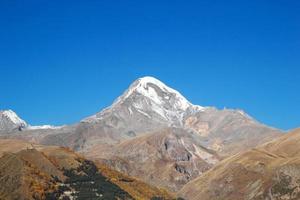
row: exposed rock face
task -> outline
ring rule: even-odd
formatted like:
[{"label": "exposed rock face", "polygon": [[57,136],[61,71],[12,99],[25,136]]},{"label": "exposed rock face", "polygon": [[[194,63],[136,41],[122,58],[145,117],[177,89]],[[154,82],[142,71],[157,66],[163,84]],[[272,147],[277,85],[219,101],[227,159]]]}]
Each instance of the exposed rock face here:
[{"label": "exposed rock face", "polygon": [[97,146],[96,146],[87,153],[87,156],[94,159],[104,160],[104,162],[118,170],[133,176],[138,177],[150,183],[176,191],[189,181],[206,171],[219,161],[219,159],[215,152],[207,149],[201,145],[195,133],[189,133],[182,129],[174,128],[167,128],[160,131],[147,134],[121,143],[112,147],[99,150]]},{"label": "exposed rock face", "polygon": [[249,151],[235,155],[224,160],[207,172],[198,178],[185,185],[179,194],[191,200],[196,199],[210,200],[217,199],[252,199],[259,199],[292,200],[300,199],[300,128],[275,140],[267,143]]},{"label": "exposed rock face", "polygon": [[[92,159],[105,160],[109,164],[119,170],[138,177],[146,181],[163,186],[176,191],[186,183],[209,169],[223,158],[248,149],[264,142],[269,141],[280,135],[280,131],[261,124],[242,111],[229,109],[219,110],[215,108],[193,105],[178,92],[152,77],[145,77],[135,81],[124,94],[120,97],[108,108],[71,126],[66,126],[53,129],[26,129],[21,132],[10,133],[7,137],[12,137],[47,145],[67,146],[88,156]],[[165,178],[161,182],[161,177]]]}]

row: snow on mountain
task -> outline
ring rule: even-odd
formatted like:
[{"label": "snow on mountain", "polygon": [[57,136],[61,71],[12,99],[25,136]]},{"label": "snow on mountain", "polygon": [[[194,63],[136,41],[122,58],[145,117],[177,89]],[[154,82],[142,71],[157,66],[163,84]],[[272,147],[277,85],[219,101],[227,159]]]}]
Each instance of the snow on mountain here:
[{"label": "snow on mountain", "polygon": [[10,110],[2,110],[4,111],[0,111],[0,132],[8,132],[12,130],[16,129],[20,130],[26,128],[28,125],[25,121],[20,118],[14,111]]},{"label": "snow on mountain", "polygon": [[26,125],[26,122],[20,118],[19,117],[14,111],[10,110],[4,110],[6,111],[2,111],[1,114],[13,123],[16,124],[22,124]]},{"label": "snow on mountain", "polygon": [[4,132],[6,133],[17,130],[19,131],[24,130],[33,130],[52,129],[58,129],[64,127],[62,126],[43,125],[37,126],[32,126],[27,123],[17,115],[14,111],[10,110],[2,110],[4,111],[0,111],[0,132]]},{"label": "snow on mountain", "polygon": [[150,99],[158,105],[163,105],[163,103],[169,100],[170,100],[170,96],[173,95],[176,100],[174,106],[176,109],[185,110],[192,105],[190,102],[177,91],[167,86],[159,80],[153,77],[151,77],[147,76],[139,79],[134,82],[131,86],[125,93],[123,96],[119,97],[115,103],[114,104],[120,103],[123,100],[129,97],[134,93],[138,93]]},{"label": "snow on mountain", "polygon": [[181,124],[183,117],[187,110],[194,111],[200,111],[206,108],[201,106],[191,104],[186,98],[177,91],[171,88],[163,83],[159,80],[153,77],[145,76],[147,77],[140,78],[130,85],[129,89],[126,90],[110,107],[99,113],[82,121],[87,121],[91,122],[103,119],[104,114],[113,110],[120,106],[124,107],[125,106],[131,116],[135,112],[143,115],[149,119],[160,118],[170,124]]},{"label": "snow on mountain", "polygon": [[59,126],[45,125],[40,125],[38,126],[29,126],[25,129],[30,130],[46,129],[59,129],[63,127],[64,126]]}]

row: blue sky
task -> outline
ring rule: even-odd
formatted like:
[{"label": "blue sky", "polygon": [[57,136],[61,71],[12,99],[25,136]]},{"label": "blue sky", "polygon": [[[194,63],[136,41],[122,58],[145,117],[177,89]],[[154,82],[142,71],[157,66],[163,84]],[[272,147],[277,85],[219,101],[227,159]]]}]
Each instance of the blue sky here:
[{"label": "blue sky", "polygon": [[130,83],[139,77],[148,75],[156,77],[172,87],[178,90],[194,104],[214,106],[221,108],[241,108],[263,123],[283,129],[300,127],[300,2],[279,0],[223,1],[212,0],[202,1],[107,1],[87,1],[5,0],[0,2],[0,109],[13,109],[23,118],[31,124],[71,124],[96,112],[107,106],[128,87]]}]

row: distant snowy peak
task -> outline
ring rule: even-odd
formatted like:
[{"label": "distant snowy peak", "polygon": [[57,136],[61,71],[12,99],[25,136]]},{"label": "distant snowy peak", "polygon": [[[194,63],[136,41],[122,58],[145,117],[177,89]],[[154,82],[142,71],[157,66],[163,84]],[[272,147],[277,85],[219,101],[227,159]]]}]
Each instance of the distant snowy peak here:
[{"label": "distant snowy peak", "polygon": [[21,130],[27,127],[28,125],[25,121],[20,118],[14,111],[10,110],[2,110],[4,111],[0,111],[0,132],[4,132],[7,133],[13,130]]},{"label": "distant snowy peak", "polygon": [[30,130],[34,130],[49,129],[59,129],[63,127],[64,126],[59,126],[45,125],[41,125],[39,126],[29,126],[25,129]]},{"label": "distant snowy peak", "polygon": [[12,124],[19,125],[27,126],[27,123],[18,116],[14,111],[10,110],[3,110],[5,111],[0,111],[0,114],[3,120],[5,119],[12,123]]},{"label": "distant snowy peak", "polygon": [[10,110],[2,110],[4,111],[0,111],[0,132],[5,132],[7,133],[16,130],[20,130],[18,131],[25,130],[32,130],[51,129],[59,129],[63,127],[63,126],[42,125],[38,126],[32,126],[27,123],[18,116],[14,111]]}]

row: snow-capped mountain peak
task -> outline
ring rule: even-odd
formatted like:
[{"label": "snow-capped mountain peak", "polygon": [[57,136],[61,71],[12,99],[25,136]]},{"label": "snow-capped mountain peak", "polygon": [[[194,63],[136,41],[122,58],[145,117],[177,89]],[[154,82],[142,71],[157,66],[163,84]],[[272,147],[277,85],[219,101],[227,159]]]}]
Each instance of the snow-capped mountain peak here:
[{"label": "snow-capped mountain peak", "polygon": [[[136,88],[136,91],[141,94],[155,101],[156,103],[161,104],[162,101],[165,101],[170,99],[170,94],[174,95],[177,100],[175,105],[178,109],[185,110],[192,105],[191,104],[191,103],[177,91],[167,86],[159,80],[152,77],[146,77],[138,79],[139,83]],[[162,91],[164,92],[163,96],[163,100],[160,99],[161,96],[156,92],[160,92],[156,91],[155,87],[157,87]]]},{"label": "snow-capped mountain peak", "polygon": [[8,120],[12,122],[13,124],[18,125],[23,125],[27,126],[27,123],[18,116],[14,111],[10,110],[3,110],[5,111],[0,111],[0,114]]},{"label": "snow-capped mountain peak", "polygon": [[106,117],[105,116],[115,113],[115,115],[133,119],[142,115],[145,120],[149,122],[162,123],[172,125],[181,124],[185,114],[188,112],[196,112],[200,111],[204,109],[204,107],[198,106],[192,104],[182,95],[177,91],[168,86],[159,80],[153,77],[145,76],[147,77],[140,78],[133,82],[127,90],[109,107],[101,112],[94,115],[83,120],[89,122],[98,122]]},{"label": "snow-capped mountain peak", "polygon": [[32,130],[53,129],[59,129],[65,127],[63,126],[56,126],[48,125],[32,126],[19,117],[14,111],[10,110],[2,110],[4,111],[0,111],[0,133],[8,133],[12,131],[19,130],[19,131],[24,130]]},{"label": "snow-capped mountain peak", "polygon": [[172,101],[172,105],[176,109],[184,111],[192,105],[186,98],[177,91],[164,84],[164,83],[154,77],[146,76],[147,77],[140,78],[134,82],[124,94],[120,97],[117,100],[114,104],[117,104],[125,100],[131,96],[134,95],[138,94],[143,96],[147,98],[159,106],[164,104],[164,103]]},{"label": "snow-capped mountain peak", "polygon": [[0,132],[9,132],[16,129],[19,130],[21,130],[27,127],[28,125],[25,121],[20,118],[14,111],[10,110],[2,110],[4,111],[0,111]]}]

